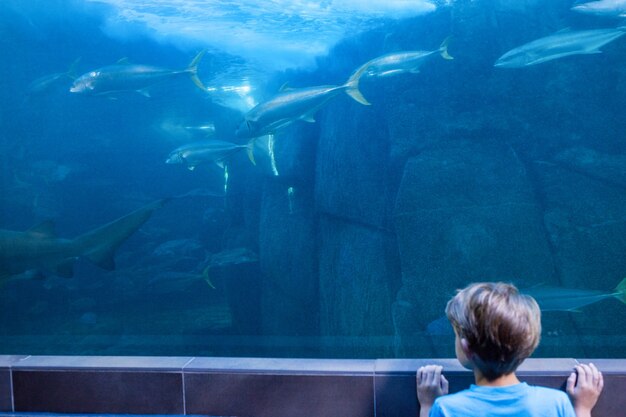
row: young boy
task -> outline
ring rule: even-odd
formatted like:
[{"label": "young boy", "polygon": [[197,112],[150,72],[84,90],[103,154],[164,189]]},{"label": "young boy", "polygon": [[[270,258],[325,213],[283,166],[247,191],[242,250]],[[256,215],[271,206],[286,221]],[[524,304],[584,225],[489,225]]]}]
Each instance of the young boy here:
[{"label": "young boy", "polygon": [[517,368],[538,346],[541,330],[539,307],[533,298],[519,293],[515,286],[504,283],[475,283],[458,292],[447,304],[446,313],[455,331],[455,349],[457,358],[463,366],[474,372],[475,382],[470,388],[448,396],[448,382],[441,372],[443,367],[434,365],[422,367],[417,371],[417,394],[420,405],[420,417],[452,416],[457,417],[496,416],[589,417],[603,387],[602,375],[593,364],[577,366],[567,380],[567,393],[554,389],[528,385],[519,381],[515,374]]}]

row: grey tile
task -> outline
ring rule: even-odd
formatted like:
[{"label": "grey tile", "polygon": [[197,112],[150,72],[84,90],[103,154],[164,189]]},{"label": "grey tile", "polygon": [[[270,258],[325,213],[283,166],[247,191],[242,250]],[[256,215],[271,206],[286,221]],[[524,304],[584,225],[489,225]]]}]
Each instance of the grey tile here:
[{"label": "grey tile", "polygon": [[28,355],[0,355],[0,368],[9,368],[13,366],[15,364],[28,357],[30,356]]},{"label": "grey tile", "polygon": [[[626,374],[626,359],[599,359],[576,359],[580,363],[585,363],[587,364],[591,362],[594,363],[603,374],[616,373]],[[626,357],[626,346],[624,346],[624,354]]]},{"label": "grey tile", "polygon": [[203,414],[224,416],[287,417],[374,417],[373,377],[364,375],[289,375],[254,373],[205,373],[185,372],[186,409],[188,414]]},{"label": "grey tile", "polygon": [[239,372],[268,373],[311,374],[316,373],[350,374],[373,374],[375,361],[369,360],[315,359],[262,358],[195,358],[183,369],[186,371],[216,371]]},{"label": "grey tile", "polygon": [[182,373],[171,372],[69,371],[39,371],[13,370],[14,407],[17,412],[89,413],[128,414],[183,414]]},{"label": "grey tile", "polygon": [[12,368],[17,369],[54,369],[59,370],[64,369],[68,370],[77,369],[119,370],[151,370],[180,371],[186,364],[192,360],[192,357],[152,357],[130,356],[29,356],[12,364]]},{"label": "grey tile", "polygon": [[410,374],[414,375],[419,367],[431,364],[435,364],[443,366],[445,372],[461,372],[466,371],[456,359],[377,359],[375,365],[375,371],[377,375],[384,374]]},{"label": "grey tile", "polygon": [[0,369],[0,412],[10,412],[14,410],[12,410],[11,387],[11,374],[10,370],[6,369]]},{"label": "grey tile", "polygon": [[526,373],[531,372],[534,374],[547,374],[545,375],[568,373],[573,369],[577,362],[572,358],[531,358],[524,361],[518,369],[518,373]]}]

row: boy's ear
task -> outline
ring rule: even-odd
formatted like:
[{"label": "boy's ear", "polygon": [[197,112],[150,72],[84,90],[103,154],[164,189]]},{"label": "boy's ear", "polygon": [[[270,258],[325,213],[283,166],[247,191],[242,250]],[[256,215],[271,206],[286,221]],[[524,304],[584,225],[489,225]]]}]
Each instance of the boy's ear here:
[{"label": "boy's ear", "polygon": [[473,355],[473,353],[469,346],[467,339],[463,338],[461,338],[460,341],[461,348],[465,356],[469,359],[471,359]]}]

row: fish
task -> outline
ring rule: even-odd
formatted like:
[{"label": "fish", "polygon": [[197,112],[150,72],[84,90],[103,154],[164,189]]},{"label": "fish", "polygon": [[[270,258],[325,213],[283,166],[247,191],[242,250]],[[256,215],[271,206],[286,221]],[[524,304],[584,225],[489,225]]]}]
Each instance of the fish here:
[{"label": "fish", "polygon": [[212,268],[215,267],[221,267],[256,262],[259,260],[258,255],[250,249],[243,247],[236,247],[238,248],[227,249],[214,254],[210,257],[210,261],[208,267]]},{"label": "fish", "polygon": [[618,285],[615,290],[610,292],[597,290],[580,289],[550,286],[540,285],[523,290],[522,293],[532,296],[537,302],[542,311],[561,311],[578,312],[580,308],[602,301],[606,299],[615,298],[626,304],[626,277]]},{"label": "fish", "polygon": [[294,89],[283,86],[278,94],[267,101],[258,104],[245,114],[244,118],[236,132],[236,137],[249,139],[271,134],[299,120],[311,123],[315,122],[314,114],[331,99],[344,92],[362,105],[371,105],[362,95],[358,88],[360,78],[368,68],[362,66],[352,74],[344,85],[325,85]]},{"label": "fish", "polygon": [[576,5],[570,9],[572,10],[581,13],[601,16],[622,18],[626,17],[626,0],[598,0]]},{"label": "fish", "polygon": [[32,271],[36,271],[40,276],[46,273],[51,273],[68,278],[73,276],[73,266],[75,261],[81,257],[106,270],[115,270],[114,254],[117,248],[149,219],[154,211],[162,206],[166,200],[162,199],[156,201],[73,239],[59,238],[54,231],[54,224],[50,221],[46,221],[26,231],[16,231],[0,229],[0,282],[17,275]]},{"label": "fish", "polygon": [[410,73],[415,74],[419,73],[421,65],[431,56],[438,54],[443,58],[447,60],[452,60],[453,58],[448,52],[448,46],[450,38],[449,36],[442,43],[438,49],[431,51],[427,51],[417,50],[386,54],[371,60],[364,64],[365,70],[365,75],[372,77],[384,77],[406,73]]},{"label": "fish", "polygon": [[73,80],[76,78],[75,69],[76,66],[80,60],[78,57],[70,66],[67,71],[63,72],[59,72],[50,74],[40,77],[31,82],[28,87],[28,95],[39,95],[44,93],[50,90],[54,86],[59,83],[63,80]]},{"label": "fish", "polygon": [[193,170],[200,164],[208,162],[214,163],[223,168],[226,160],[242,149],[246,149],[249,158],[254,165],[256,165],[253,153],[253,142],[243,145],[217,140],[191,143],[177,148],[171,152],[165,162],[168,164],[184,164],[189,170]]},{"label": "fish", "polygon": [[508,51],[497,60],[494,66],[504,68],[519,68],[538,64],[563,57],[580,54],[594,54],[601,53],[600,48],[610,42],[617,39],[626,33],[626,27],[618,27],[618,28],[575,31],[568,29],[563,30],[549,36],[538,39]]},{"label": "fish", "polygon": [[196,55],[187,68],[180,70],[175,70],[139,64],[132,64],[126,61],[122,60],[116,64],[100,68],[87,72],[76,79],[71,87],[69,92],[90,95],[109,95],[121,92],[134,91],[149,97],[147,88],[160,82],[182,75],[188,75],[196,86],[205,92],[206,88],[197,75],[198,64],[207,50],[203,50]]}]

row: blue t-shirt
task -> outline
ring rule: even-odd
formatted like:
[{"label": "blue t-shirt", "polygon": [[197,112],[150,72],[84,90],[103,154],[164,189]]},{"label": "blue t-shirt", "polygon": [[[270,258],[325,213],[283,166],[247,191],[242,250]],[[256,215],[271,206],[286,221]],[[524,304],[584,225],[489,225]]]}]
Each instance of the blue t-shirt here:
[{"label": "blue t-shirt", "polygon": [[574,409],[566,393],[558,390],[544,387],[530,386],[526,383],[519,383],[514,385],[501,387],[490,387],[471,385],[470,388],[457,393],[441,396],[436,399],[428,417],[497,417],[501,416],[514,417],[575,417]]}]

